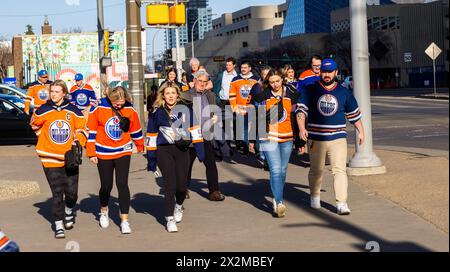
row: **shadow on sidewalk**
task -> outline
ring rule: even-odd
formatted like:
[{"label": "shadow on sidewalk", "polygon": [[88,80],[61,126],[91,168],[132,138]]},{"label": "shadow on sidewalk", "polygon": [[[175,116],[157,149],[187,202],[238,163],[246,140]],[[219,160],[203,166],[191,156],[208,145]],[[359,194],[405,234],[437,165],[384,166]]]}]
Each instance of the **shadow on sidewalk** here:
[{"label": "shadow on sidewalk", "polygon": [[33,206],[37,208],[38,208],[38,214],[39,214],[50,223],[53,230],[54,230],[54,220],[53,216],[52,211],[53,198],[48,198],[47,200],[42,202],[36,203]]},{"label": "shadow on sidewalk", "polygon": [[[80,201],[79,206],[80,211],[88,214],[92,214],[95,220],[99,222],[100,204],[99,196],[93,194],[89,194],[89,195],[90,196],[85,198]],[[109,216],[110,218],[114,223],[115,224],[120,227],[121,220],[120,217],[120,212],[118,200],[116,197],[111,196],[110,199],[108,209],[109,207]]]},{"label": "shadow on sidewalk", "polygon": [[160,195],[150,195],[146,193],[138,193],[133,196],[131,202],[131,206],[135,211],[137,213],[145,214],[150,215],[154,217],[158,223],[165,227],[166,223],[165,216],[165,210],[164,197]]},{"label": "shadow on sidewalk", "polygon": [[[309,188],[306,186],[286,182],[285,187],[284,196],[285,200],[291,203],[310,215],[319,219],[325,223],[319,224],[302,223],[296,224],[286,224],[283,226],[287,228],[300,227],[322,227],[340,231],[359,239],[362,243],[354,243],[350,245],[357,250],[366,251],[373,249],[374,244],[379,245],[380,251],[387,252],[425,252],[430,250],[416,243],[406,241],[394,242],[385,240],[376,234],[370,232],[358,226],[348,222],[336,215],[336,208],[332,205],[328,203],[322,202],[323,210],[314,210],[309,207],[309,202],[310,194],[303,190]],[[230,165],[222,165],[228,170],[243,178],[248,185],[244,184],[237,184],[230,181],[225,183],[221,183],[221,189],[225,195],[231,196],[251,204],[262,211],[272,212],[272,204],[264,198],[270,195],[270,186],[267,180],[254,180],[251,176],[237,168]],[[320,237],[317,241],[320,242]]]}]

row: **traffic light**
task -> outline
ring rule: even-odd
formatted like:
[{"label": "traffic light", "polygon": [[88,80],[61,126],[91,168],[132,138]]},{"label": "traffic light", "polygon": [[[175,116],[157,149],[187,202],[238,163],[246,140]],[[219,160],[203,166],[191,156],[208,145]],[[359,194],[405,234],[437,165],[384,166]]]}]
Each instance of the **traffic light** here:
[{"label": "traffic light", "polygon": [[113,45],[111,44],[115,41],[114,40],[112,37],[114,33],[113,31],[110,31],[106,29],[104,31],[103,41],[104,39],[104,56],[108,56],[110,51],[113,49]]},{"label": "traffic light", "polygon": [[146,7],[146,20],[148,25],[186,25],[186,9],[185,4],[181,3],[176,5],[174,4],[169,6],[169,4],[161,4],[151,4]]}]

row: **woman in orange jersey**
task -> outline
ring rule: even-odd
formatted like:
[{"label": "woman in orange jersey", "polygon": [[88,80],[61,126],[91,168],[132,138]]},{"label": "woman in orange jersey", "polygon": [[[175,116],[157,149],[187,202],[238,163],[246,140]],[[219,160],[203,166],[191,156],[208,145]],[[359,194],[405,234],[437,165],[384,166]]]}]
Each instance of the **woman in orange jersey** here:
[{"label": "woman in orange jersey", "polygon": [[293,147],[293,143],[292,112],[294,112],[298,97],[294,88],[287,85],[283,84],[283,72],[271,69],[266,77],[268,84],[268,88],[252,97],[251,104],[263,107],[266,113],[266,120],[258,120],[260,125],[264,125],[268,135],[260,135],[260,147],[263,152],[268,163],[270,174],[270,184],[273,197],[273,206],[274,212],[277,217],[285,217],[286,207],[283,201],[283,194],[289,160]]},{"label": "woman in orange jersey", "polygon": [[109,225],[108,205],[113,184],[113,176],[115,171],[116,181],[116,185],[118,189],[121,223],[120,229],[123,234],[130,234],[131,230],[128,218],[130,203],[130,193],[128,185],[128,180],[131,156],[133,148],[132,141],[136,145],[138,152],[143,152],[144,148],[143,136],[138,115],[131,102],[131,98],[126,89],[120,86],[113,89],[106,88],[106,97],[101,99],[98,105],[91,107],[88,119],[89,138],[86,146],[87,154],[91,162],[97,165],[101,183],[99,194],[101,210],[100,211],[100,226],[106,229]]},{"label": "woman in orange jersey", "polygon": [[38,137],[38,142],[36,146],[36,150],[43,165],[44,171],[51,189],[53,197],[53,214],[55,221],[55,238],[65,238],[64,229],[72,229],[75,222],[75,216],[73,209],[77,201],[78,187],[78,168],[74,169],[68,169],[65,166],[65,153],[72,149],[72,145],[80,144],[84,146],[87,139],[87,134],[84,129],[86,125],[86,121],[80,110],[65,98],[68,93],[67,85],[61,80],[57,80],[50,84],[50,99],[35,111],[32,118],[31,125],[33,129]]}]

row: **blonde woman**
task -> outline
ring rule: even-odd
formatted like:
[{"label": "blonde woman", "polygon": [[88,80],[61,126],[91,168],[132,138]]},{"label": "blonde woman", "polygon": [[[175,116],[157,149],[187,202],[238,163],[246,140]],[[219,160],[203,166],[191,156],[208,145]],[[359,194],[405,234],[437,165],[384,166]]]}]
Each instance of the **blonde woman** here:
[{"label": "blonde woman", "polygon": [[121,226],[120,226],[122,234],[131,234],[131,229],[128,218],[130,203],[130,193],[128,185],[128,180],[131,156],[133,148],[133,141],[139,153],[144,151],[143,135],[137,111],[133,107],[130,96],[125,88],[119,86],[112,89],[107,87],[106,92],[106,97],[101,99],[98,105],[91,107],[88,119],[89,137],[87,145],[87,155],[92,163],[97,165],[101,183],[101,187],[99,193],[101,209],[99,223],[102,228],[107,228],[109,225],[108,205],[113,184],[113,176],[115,171],[116,183],[120,208]]},{"label": "blonde woman", "polygon": [[167,82],[160,87],[154,106],[154,111],[149,116],[146,141],[148,165],[148,171],[156,172],[156,165],[160,168],[164,184],[165,203],[166,213],[166,227],[168,232],[178,232],[177,223],[181,222],[183,215],[183,204],[186,197],[189,170],[190,166],[190,153],[188,150],[190,143],[193,143],[198,157],[201,162],[205,157],[200,125],[193,125],[194,121],[192,109],[183,103],[180,96],[180,89],[176,83],[172,82]]},{"label": "blonde woman", "polygon": [[295,77],[295,71],[293,67],[289,64],[287,64],[283,67],[282,72],[282,73],[284,77],[284,83],[288,84],[295,88],[297,84],[297,81]]}]

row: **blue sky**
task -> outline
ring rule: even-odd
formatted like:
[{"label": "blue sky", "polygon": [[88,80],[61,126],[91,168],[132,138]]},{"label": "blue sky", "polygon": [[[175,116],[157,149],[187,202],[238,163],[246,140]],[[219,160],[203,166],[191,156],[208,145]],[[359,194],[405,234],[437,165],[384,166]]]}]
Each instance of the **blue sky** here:
[{"label": "blue sky", "polygon": [[[41,33],[41,26],[44,20],[44,15],[48,15],[49,20],[54,32],[75,27],[81,27],[83,32],[92,31],[96,31],[97,27],[96,16],[97,18],[96,5],[96,0],[8,0],[1,0],[0,5],[0,37],[4,37],[8,39],[15,35],[25,33],[27,23],[32,25],[35,33]],[[126,24],[125,11],[125,0],[103,0],[104,4],[105,23],[105,27],[116,30],[123,30]],[[248,0],[244,1],[238,0],[209,0],[214,14],[220,14],[228,12],[233,12],[252,5],[278,4],[286,2],[283,0]],[[164,49],[163,41],[164,35],[162,30],[157,35],[155,44],[156,54]],[[149,30],[147,34],[147,43],[151,42],[155,30]],[[142,22],[145,23],[144,10],[142,7]]]}]

